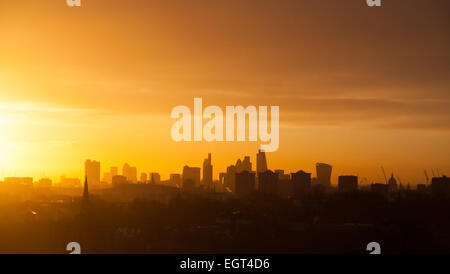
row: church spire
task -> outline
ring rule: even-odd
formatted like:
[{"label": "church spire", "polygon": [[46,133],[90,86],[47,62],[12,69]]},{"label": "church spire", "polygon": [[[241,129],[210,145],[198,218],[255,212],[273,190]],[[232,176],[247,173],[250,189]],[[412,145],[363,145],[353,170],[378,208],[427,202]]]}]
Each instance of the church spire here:
[{"label": "church spire", "polygon": [[83,202],[87,202],[89,198],[88,185],[87,175],[85,178],[85,181],[83,193]]}]

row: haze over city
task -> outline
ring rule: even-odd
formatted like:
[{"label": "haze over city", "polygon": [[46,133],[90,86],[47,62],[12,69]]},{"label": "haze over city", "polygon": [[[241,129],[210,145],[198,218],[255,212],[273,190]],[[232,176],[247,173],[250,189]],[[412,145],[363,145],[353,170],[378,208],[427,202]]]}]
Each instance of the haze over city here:
[{"label": "haze over city", "polygon": [[439,169],[440,174],[450,174],[450,102],[448,1],[434,1],[432,6],[424,1],[409,1],[407,6],[394,1],[384,1],[382,13],[366,7],[365,1],[330,1],[326,6],[312,1],[189,1],[136,1],[132,6],[123,1],[88,1],[86,7],[68,9],[64,1],[0,1],[0,169],[0,178],[13,176],[58,179],[62,176],[84,178],[84,160],[93,159],[102,162],[102,167],[130,165],[138,167],[138,172],[158,172],[167,180],[170,173],[181,173],[184,165],[201,166],[204,155],[214,154],[214,178],[228,166],[246,155],[254,155],[260,146],[259,142],[209,142],[175,143],[169,132],[174,121],[169,113],[175,105],[192,105],[193,97],[202,97],[205,105],[280,105],[280,142],[278,151],[268,154],[271,168],[295,172],[301,169],[313,173],[317,161],[333,165],[332,184],[337,184],[337,175],[353,174],[372,182],[384,182],[381,166],[413,185],[425,182],[424,170]]}]

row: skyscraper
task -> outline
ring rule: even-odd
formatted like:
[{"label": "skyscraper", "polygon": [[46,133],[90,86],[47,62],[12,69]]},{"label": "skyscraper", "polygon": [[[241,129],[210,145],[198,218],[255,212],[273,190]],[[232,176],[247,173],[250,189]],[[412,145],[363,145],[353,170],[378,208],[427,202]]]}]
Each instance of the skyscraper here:
[{"label": "skyscraper", "polygon": [[122,175],[126,177],[128,181],[129,181],[132,183],[136,183],[137,181],[137,169],[136,167],[132,167],[126,163],[127,164],[124,164],[122,171]]},{"label": "skyscraper", "polygon": [[147,174],[145,173],[141,173],[140,178],[140,182],[143,183],[147,183]]},{"label": "skyscraper", "polygon": [[323,185],[327,187],[330,186],[331,183],[330,178],[331,180],[332,166],[324,163],[318,163],[316,164],[316,168],[317,178],[316,183],[319,184]]},{"label": "skyscraper", "polygon": [[238,173],[242,173],[240,172],[246,171],[251,172],[252,168],[252,163],[251,165],[250,157],[249,156],[245,156],[243,161],[242,162],[239,158],[237,161],[235,166],[236,168],[236,172]]},{"label": "skyscraper", "polygon": [[227,171],[224,180],[225,178],[224,183],[225,189],[228,191],[235,192],[235,190],[236,166],[232,165],[227,167]]},{"label": "skyscraper", "polygon": [[259,173],[258,176],[258,183],[259,191],[269,194],[276,194],[277,192],[278,180],[279,176],[278,174],[271,171],[272,170],[267,170],[267,171]]},{"label": "skyscraper", "polygon": [[180,188],[181,186],[181,182],[182,182],[181,178],[181,174],[170,174],[169,183],[172,187],[173,186]]},{"label": "skyscraper", "polygon": [[149,179],[152,184],[159,184],[161,182],[161,178],[159,173],[151,172],[153,173],[150,173]]},{"label": "skyscraper", "polygon": [[111,178],[114,176],[118,175],[118,167],[110,167],[110,172]]},{"label": "skyscraper", "polygon": [[189,185],[193,183],[193,187],[199,187],[200,183],[200,168],[198,167],[190,167],[186,165],[183,169],[182,180],[183,178],[183,187],[187,181]]},{"label": "skyscraper", "polygon": [[100,186],[100,162],[88,160],[86,160],[85,165],[85,177],[89,182],[92,188],[95,188]]},{"label": "skyscraper", "polygon": [[267,166],[267,162],[265,152],[261,150],[259,150],[256,156],[256,160],[257,160],[256,164],[257,174],[259,177],[259,173],[263,173],[263,172],[267,171],[268,167]]},{"label": "skyscraper", "polygon": [[244,171],[240,173],[236,173],[236,179],[235,177],[236,182],[235,191],[236,195],[241,197],[249,194],[255,190],[255,172]]},{"label": "skyscraper", "polygon": [[209,153],[208,156],[208,158],[204,160],[203,165],[203,184],[205,189],[208,190],[213,190],[213,169],[211,157],[211,153]]}]

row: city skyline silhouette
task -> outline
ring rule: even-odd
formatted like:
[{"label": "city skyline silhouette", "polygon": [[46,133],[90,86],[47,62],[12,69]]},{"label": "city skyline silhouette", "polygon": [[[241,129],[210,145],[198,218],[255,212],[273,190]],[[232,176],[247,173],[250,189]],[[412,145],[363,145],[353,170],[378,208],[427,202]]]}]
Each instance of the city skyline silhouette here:
[{"label": "city skyline silhouette", "polygon": [[374,253],[450,253],[450,180],[450,28],[448,0],[380,1],[381,6],[371,6],[366,0],[263,0],[192,1],[180,0],[135,0],[81,1],[80,7],[69,7],[65,1],[0,0],[0,253],[69,253],[72,246],[75,253],[198,254],[368,254],[373,247]]}]

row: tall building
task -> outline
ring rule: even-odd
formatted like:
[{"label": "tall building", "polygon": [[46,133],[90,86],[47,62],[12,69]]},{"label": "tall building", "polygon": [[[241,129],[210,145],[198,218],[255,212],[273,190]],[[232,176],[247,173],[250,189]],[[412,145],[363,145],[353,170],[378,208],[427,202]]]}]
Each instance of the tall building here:
[{"label": "tall building", "polygon": [[293,194],[293,187],[290,179],[290,175],[288,174],[282,175],[278,174],[277,194],[277,195],[282,198],[289,199]]},{"label": "tall building", "polygon": [[235,188],[235,194],[242,197],[251,193],[254,192],[255,188],[255,174],[254,172],[250,172],[245,170],[246,171],[244,171],[240,173],[236,173],[236,177],[235,179],[236,183]]},{"label": "tall building", "polygon": [[257,160],[256,164],[257,174],[259,177],[259,173],[263,173],[263,172],[267,171],[268,167],[267,166],[267,162],[265,152],[261,150],[259,150],[256,156],[256,160]]},{"label": "tall building", "polygon": [[114,176],[119,175],[118,172],[118,167],[110,167],[110,172],[111,178]]},{"label": "tall building", "polygon": [[235,192],[235,185],[236,171],[236,167],[233,165],[227,167],[227,171],[224,180],[224,186],[226,191],[229,192]]},{"label": "tall building", "polygon": [[258,183],[259,191],[269,194],[276,194],[277,192],[278,183],[279,175],[275,173],[270,170],[266,170],[265,172],[260,172],[258,175]]},{"label": "tall building", "polygon": [[295,195],[299,196],[303,196],[310,192],[311,188],[311,173],[307,173],[301,170],[299,171],[291,174],[291,179],[293,190]]},{"label": "tall building", "polygon": [[124,164],[122,171],[122,175],[126,177],[128,181],[132,183],[136,183],[137,181],[137,168],[135,167],[131,167],[128,163]]},{"label": "tall building", "polygon": [[160,175],[159,173],[152,172],[149,177],[150,183],[155,184],[160,184],[161,180]]},{"label": "tall building", "polygon": [[431,187],[431,191],[434,196],[439,197],[446,197],[450,196],[450,178],[445,176],[441,176],[443,177],[434,177],[432,178]]},{"label": "tall building", "polygon": [[242,173],[240,172],[246,171],[251,172],[252,170],[252,165],[249,156],[245,156],[243,161],[242,162],[239,158],[237,161],[235,166],[236,168],[236,172],[238,173]]},{"label": "tall building", "polygon": [[140,182],[143,183],[147,183],[147,174],[145,173],[141,173],[140,178]]},{"label": "tall building", "polygon": [[208,158],[204,160],[203,165],[203,184],[205,189],[210,191],[213,190],[213,169],[211,157],[211,153],[209,153],[208,156]]},{"label": "tall building", "polygon": [[316,165],[316,169],[317,177],[316,182],[317,184],[321,184],[327,187],[330,186],[331,182],[331,180],[332,166],[324,163],[317,163]]},{"label": "tall building", "polygon": [[345,175],[343,176],[339,176],[338,179],[338,188],[339,192],[354,192],[358,190],[358,177],[356,176]]},{"label": "tall building", "polygon": [[110,172],[104,172],[103,179],[103,181],[110,184],[111,182],[112,184],[112,179],[111,174]]},{"label": "tall building", "polygon": [[179,187],[180,189],[182,185],[181,184],[182,180],[181,179],[181,174],[170,174],[169,180],[169,184],[172,186]]},{"label": "tall building", "polygon": [[194,188],[196,188],[200,186],[200,168],[198,167],[190,167],[186,165],[183,169],[182,180],[183,178],[183,188],[187,182],[190,188],[192,183]]},{"label": "tall building", "polygon": [[95,188],[100,186],[100,162],[88,160],[86,160],[85,165],[85,178],[89,181],[92,188]]}]

